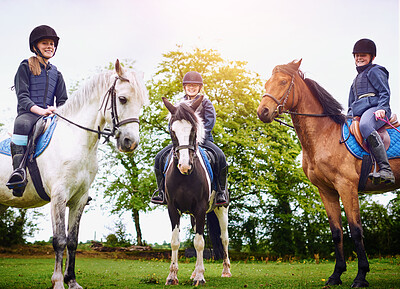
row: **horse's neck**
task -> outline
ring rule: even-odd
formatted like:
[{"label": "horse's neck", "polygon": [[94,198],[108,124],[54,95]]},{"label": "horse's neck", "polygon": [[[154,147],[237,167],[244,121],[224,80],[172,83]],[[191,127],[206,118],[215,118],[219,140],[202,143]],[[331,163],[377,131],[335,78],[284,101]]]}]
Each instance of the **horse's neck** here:
[{"label": "horse's neck", "polygon": [[[292,121],[302,146],[303,151],[314,151],[323,144],[327,140],[325,136],[334,134],[339,126],[332,120],[328,117],[304,116],[296,115],[292,115]],[[297,104],[295,111],[302,114],[322,114],[323,110],[322,106],[316,98],[312,94],[310,90],[304,85],[305,87],[296,89],[296,93],[299,98]]]},{"label": "horse's neck", "polygon": [[[75,123],[83,127],[95,130],[103,130],[105,125],[105,121],[101,107],[103,98],[106,92],[106,85],[97,86],[93,83],[89,83],[83,88],[72,95],[63,106],[59,108],[57,112],[62,116]],[[98,135],[96,134],[74,126],[77,134],[86,134],[86,135],[90,142],[97,142]]]}]

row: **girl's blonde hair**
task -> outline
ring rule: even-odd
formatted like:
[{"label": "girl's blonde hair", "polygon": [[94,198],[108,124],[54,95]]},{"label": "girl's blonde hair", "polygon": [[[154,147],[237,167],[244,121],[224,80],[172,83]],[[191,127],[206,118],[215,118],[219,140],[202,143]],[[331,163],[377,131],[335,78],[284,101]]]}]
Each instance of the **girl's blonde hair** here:
[{"label": "girl's blonde hair", "polygon": [[33,56],[28,59],[28,60],[30,71],[36,76],[40,75],[41,73],[40,61],[39,60],[37,57],[38,56]]}]

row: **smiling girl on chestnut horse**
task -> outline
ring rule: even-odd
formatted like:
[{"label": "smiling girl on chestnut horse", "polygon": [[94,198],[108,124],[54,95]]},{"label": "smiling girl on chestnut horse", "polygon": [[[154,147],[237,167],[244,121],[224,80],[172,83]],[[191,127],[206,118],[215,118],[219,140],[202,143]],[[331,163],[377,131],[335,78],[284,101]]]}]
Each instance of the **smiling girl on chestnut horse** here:
[{"label": "smiling girl on chestnut horse", "polygon": [[[363,231],[361,223],[358,195],[358,186],[362,161],[351,154],[343,143],[340,143],[342,126],[346,121],[346,117],[341,113],[342,107],[336,100],[313,80],[305,79],[303,74],[299,69],[301,61],[280,65],[274,68],[271,78],[265,84],[266,93],[262,99],[257,111],[259,117],[264,123],[269,123],[283,113],[290,113],[293,124],[302,146],[302,163],[304,172],[308,178],[318,189],[327,213],[335,247],[336,263],[334,272],[327,281],[327,285],[337,285],[342,283],[340,276],[346,269],[346,263],[343,248],[343,233],[340,200],[343,204],[358,257],[358,273],[351,287],[368,287],[365,277],[369,270],[369,266],[363,242]],[[388,185],[384,183],[373,184],[369,179],[363,192],[391,191],[400,187],[399,181],[400,163],[399,158],[390,159],[390,165],[393,171],[396,182]]]}]

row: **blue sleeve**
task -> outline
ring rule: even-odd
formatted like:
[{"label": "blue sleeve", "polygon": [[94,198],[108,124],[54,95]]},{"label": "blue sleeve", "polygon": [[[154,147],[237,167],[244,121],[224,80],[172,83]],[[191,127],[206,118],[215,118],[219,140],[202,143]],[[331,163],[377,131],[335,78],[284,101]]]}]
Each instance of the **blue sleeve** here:
[{"label": "blue sleeve", "polygon": [[355,100],[356,100],[353,92],[353,86],[351,86],[350,89],[348,101],[348,111],[347,115],[349,116],[353,116],[352,106]]},{"label": "blue sleeve", "polygon": [[384,109],[387,113],[390,107],[390,90],[388,82],[388,74],[387,70],[383,67],[376,67],[378,68],[371,69],[368,73],[367,75],[368,79],[372,85],[378,92],[379,96],[379,100],[377,109]]},{"label": "blue sleeve", "polygon": [[29,112],[31,107],[35,105],[35,104],[32,100],[31,101],[29,88],[30,84],[30,74],[29,65],[27,60],[23,60],[25,61],[22,61],[18,69],[14,79],[14,84],[18,102],[18,105],[23,109],[28,112]]},{"label": "blue sleeve", "polygon": [[204,125],[206,133],[206,135],[211,134],[211,132],[215,124],[216,120],[216,113],[213,105],[209,99],[205,99],[202,103],[204,112]]},{"label": "blue sleeve", "polygon": [[55,93],[56,99],[56,107],[58,107],[64,104],[68,98],[66,90],[66,87],[65,82],[62,75],[59,71],[57,71],[58,75],[57,84]]}]

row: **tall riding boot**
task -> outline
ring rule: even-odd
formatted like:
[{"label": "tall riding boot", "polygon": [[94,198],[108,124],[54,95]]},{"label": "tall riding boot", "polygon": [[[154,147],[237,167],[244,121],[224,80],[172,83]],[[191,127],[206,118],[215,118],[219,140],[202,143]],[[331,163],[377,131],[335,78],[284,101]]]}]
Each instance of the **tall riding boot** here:
[{"label": "tall riding boot", "polygon": [[157,169],[154,169],[155,173],[157,182],[158,189],[154,192],[152,198],[151,197],[151,202],[155,204],[159,204],[164,205],[162,204],[167,204],[165,196],[164,187],[164,176],[161,170]]},{"label": "tall riding boot", "polygon": [[27,179],[25,167],[24,165],[21,166],[24,156],[26,150],[26,146],[15,145],[12,141],[10,145],[12,157],[13,167],[14,170],[9,179],[6,185],[9,189],[13,189],[13,195],[17,197],[22,197],[24,191],[27,183]]},{"label": "tall riding boot", "polygon": [[376,173],[372,173],[368,176],[373,182],[376,185],[383,183],[390,184],[395,184],[395,178],[391,169],[388,159],[385,147],[382,140],[377,131],[373,131],[367,138],[367,141],[369,145],[370,150],[374,157],[379,167],[379,171]]},{"label": "tall riding boot", "polygon": [[216,198],[216,205],[219,206],[228,206],[229,202],[227,192],[226,186],[227,178],[228,166],[224,166],[226,167],[222,168],[219,174],[219,176],[217,184],[217,190],[215,200]]}]

